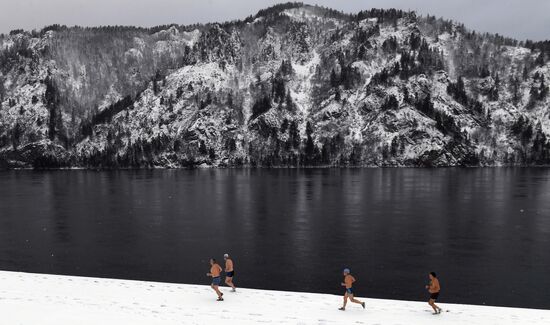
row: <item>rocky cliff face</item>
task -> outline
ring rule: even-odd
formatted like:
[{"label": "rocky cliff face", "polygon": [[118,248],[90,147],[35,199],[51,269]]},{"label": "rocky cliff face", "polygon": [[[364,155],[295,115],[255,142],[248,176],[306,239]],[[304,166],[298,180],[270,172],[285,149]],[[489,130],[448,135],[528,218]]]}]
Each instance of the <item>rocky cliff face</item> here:
[{"label": "rocky cliff face", "polygon": [[550,163],[550,114],[548,43],[519,42],[496,35],[478,34],[452,22],[395,10],[372,10],[349,15],[324,8],[293,3],[272,7],[242,21],[194,26],[166,26],[150,29],[123,27],[93,28],[71,28],[51,26],[39,32],[15,31],[0,38],[0,167],[181,167],[202,166],[434,166],[541,165]]}]

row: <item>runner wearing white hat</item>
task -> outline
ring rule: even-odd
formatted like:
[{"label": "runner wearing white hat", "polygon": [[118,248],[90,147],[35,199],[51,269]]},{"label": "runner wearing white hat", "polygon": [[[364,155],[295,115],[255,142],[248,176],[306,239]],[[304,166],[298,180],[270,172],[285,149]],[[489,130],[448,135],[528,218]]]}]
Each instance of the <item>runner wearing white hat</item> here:
[{"label": "runner wearing white hat", "polygon": [[234,271],[234,264],[232,260],[229,256],[230,255],[226,253],[225,255],[224,253],[225,266],[225,270],[226,274],[225,283],[232,288],[232,292],[236,292],[236,288],[233,283]]}]

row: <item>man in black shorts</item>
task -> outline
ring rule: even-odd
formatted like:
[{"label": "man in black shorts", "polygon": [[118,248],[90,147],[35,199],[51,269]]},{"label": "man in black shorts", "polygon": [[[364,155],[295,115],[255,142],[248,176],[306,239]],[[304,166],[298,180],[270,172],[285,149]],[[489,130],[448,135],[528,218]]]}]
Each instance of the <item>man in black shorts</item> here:
[{"label": "man in black shorts", "polygon": [[442,309],[435,304],[435,303],[439,296],[441,288],[435,272],[430,272],[429,276],[430,280],[430,282],[426,287],[426,288],[430,294],[429,305],[433,308],[434,312],[433,314],[436,315],[441,313]]},{"label": "man in black shorts", "polygon": [[225,283],[232,288],[232,292],[236,292],[236,288],[233,282],[234,272],[234,266],[233,261],[230,257],[228,253],[224,254],[225,266],[225,270],[226,274]]}]

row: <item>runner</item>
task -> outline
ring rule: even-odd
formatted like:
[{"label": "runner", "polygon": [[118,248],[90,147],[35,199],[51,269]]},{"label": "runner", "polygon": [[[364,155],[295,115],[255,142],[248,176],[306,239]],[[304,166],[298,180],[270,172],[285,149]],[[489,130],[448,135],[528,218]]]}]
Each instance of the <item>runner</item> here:
[{"label": "runner", "polygon": [[429,305],[433,308],[434,312],[433,314],[436,315],[441,313],[442,309],[435,304],[436,300],[438,299],[441,288],[435,272],[430,272],[429,276],[430,280],[430,281],[429,285],[426,285],[426,288],[430,294]]},{"label": "runner", "polygon": [[224,253],[225,266],[225,270],[226,274],[225,283],[232,288],[231,292],[236,292],[236,288],[233,282],[234,272],[234,265],[232,259],[228,256],[230,255],[226,253],[225,255]]},{"label": "runner", "polygon": [[205,274],[208,276],[213,278],[212,279],[211,288],[217,293],[218,297],[217,301],[223,301],[223,293],[220,292],[219,288],[218,288],[221,282],[221,278],[220,276],[222,269],[215,259],[211,258],[210,261],[211,268],[209,273]]},{"label": "runner", "polygon": [[354,298],[354,295],[352,285],[356,280],[355,279],[350,273],[350,269],[347,268],[343,270],[344,280],[344,282],[340,284],[346,288],[346,290],[344,296],[344,301],[343,305],[339,310],[345,311],[345,310],[347,303],[348,298],[349,298],[351,302],[359,304],[363,305],[362,306],[364,310],[365,308],[365,303],[358,300]]}]

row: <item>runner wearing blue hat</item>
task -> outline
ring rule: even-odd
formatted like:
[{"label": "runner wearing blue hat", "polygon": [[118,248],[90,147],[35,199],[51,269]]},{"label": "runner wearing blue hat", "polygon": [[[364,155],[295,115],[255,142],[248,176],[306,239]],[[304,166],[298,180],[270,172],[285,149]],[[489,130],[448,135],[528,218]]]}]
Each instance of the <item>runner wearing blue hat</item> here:
[{"label": "runner wearing blue hat", "polygon": [[354,298],[353,288],[352,287],[354,282],[356,281],[354,277],[352,276],[349,268],[345,268],[343,271],[344,278],[344,282],[340,284],[346,288],[346,290],[344,296],[344,301],[343,305],[339,310],[345,311],[345,310],[347,303],[348,297],[351,302],[359,304],[363,305],[362,306],[364,310],[365,308],[365,303],[358,300]]}]

